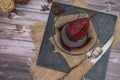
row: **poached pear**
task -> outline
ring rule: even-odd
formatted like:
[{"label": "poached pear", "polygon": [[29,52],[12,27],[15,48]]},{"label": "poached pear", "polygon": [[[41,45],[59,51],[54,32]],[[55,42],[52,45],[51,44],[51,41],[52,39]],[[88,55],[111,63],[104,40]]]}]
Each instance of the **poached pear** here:
[{"label": "poached pear", "polygon": [[89,23],[91,18],[97,14],[94,14],[88,18],[81,18],[68,23],[68,24],[63,27],[61,33],[61,37],[63,44],[70,48],[75,48],[83,46],[87,41],[88,37],[88,36],[87,32],[88,34]]},{"label": "poached pear", "polygon": [[66,30],[67,26],[66,26],[64,27],[63,28],[61,32],[61,38],[63,43],[66,47],[73,48],[81,47],[82,46],[86,43],[87,39],[88,36],[86,35],[84,35],[86,36],[81,39],[75,42],[76,41],[71,41],[68,37],[66,33]]},{"label": "poached pear", "polygon": [[70,40],[75,41],[77,41],[81,39],[87,34],[89,26],[90,19],[94,16],[96,15],[94,14],[92,15],[88,18],[81,18],[73,21],[69,23],[68,24],[67,28],[66,31],[67,29],[67,34]]}]

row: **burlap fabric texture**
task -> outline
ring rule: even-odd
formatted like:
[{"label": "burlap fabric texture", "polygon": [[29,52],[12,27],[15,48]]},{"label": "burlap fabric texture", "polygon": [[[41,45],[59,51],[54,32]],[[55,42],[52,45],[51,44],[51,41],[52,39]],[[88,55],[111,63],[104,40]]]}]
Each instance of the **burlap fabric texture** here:
[{"label": "burlap fabric texture", "polygon": [[15,7],[14,0],[0,0],[0,11],[6,13],[11,12]]}]

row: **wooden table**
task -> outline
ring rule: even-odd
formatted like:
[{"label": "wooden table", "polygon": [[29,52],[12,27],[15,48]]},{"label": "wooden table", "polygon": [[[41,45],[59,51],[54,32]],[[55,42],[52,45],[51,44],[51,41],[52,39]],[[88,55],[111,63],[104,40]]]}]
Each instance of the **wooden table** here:
[{"label": "wooden table", "polygon": [[[32,80],[32,76],[30,74],[28,70],[29,66],[29,63],[34,56],[35,50],[35,48],[31,38],[30,33],[29,35],[30,28],[29,26],[37,22],[46,22],[48,17],[49,11],[44,12],[40,11],[41,9],[41,5],[42,5],[46,4],[46,0],[32,0],[26,5],[16,5],[17,15],[21,17],[14,19],[10,19],[4,15],[0,14],[0,79],[4,80]],[[120,1],[118,0],[110,1],[108,0],[106,3],[105,0],[87,0],[87,1],[91,8],[96,9],[94,10],[99,10],[103,12],[109,12],[118,15],[120,14],[120,8],[119,10]],[[119,80],[120,72],[119,68],[120,66],[119,62],[120,60],[120,53],[119,55],[116,51],[119,49],[120,49],[118,46],[117,48],[113,49],[110,57],[108,69],[107,73],[106,80]],[[56,0],[56,1],[68,4],[70,3],[70,0]],[[22,25],[22,27],[16,27],[16,25]],[[107,5],[104,5],[105,4]]]}]

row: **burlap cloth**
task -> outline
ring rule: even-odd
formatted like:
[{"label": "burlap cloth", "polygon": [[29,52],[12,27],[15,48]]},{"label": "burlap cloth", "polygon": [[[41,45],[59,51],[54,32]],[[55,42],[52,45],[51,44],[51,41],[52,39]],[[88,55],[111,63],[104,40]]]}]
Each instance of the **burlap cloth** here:
[{"label": "burlap cloth", "polygon": [[[53,70],[44,68],[36,65],[36,62],[38,57],[39,51],[43,36],[46,25],[46,23],[42,22],[40,23],[36,23],[31,26],[31,34],[33,41],[35,45],[36,51],[35,57],[32,62],[31,65],[31,66],[30,70],[33,75],[34,79],[35,80],[56,80],[60,77],[64,76],[66,73],[62,72],[60,72]],[[67,80],[76,80],[81,79],[79,78],[83,75],[80,74],[83,74],[88,71],[80,72],[81,68],[82,69],[81,67],[77,67],[76,70],[75,70],[72,72],[71,73],[75,74],[78,76],[68,75],[71,77],[64,79]],[[120,19],[118,16],[118,18],[115,31],[115,38],[113,44],[113,46],[117,44],[120,40],[120,38],[118,36],[120,33],[120,25],[119,27],[120,23]],[[82,7],[87,8],[89,8],[87,4],[86,4],[84,0],[73,0],[71,3],[71,5]],[[89,61],[82,59],[84,60],[83,67],[88,66],[92,66],[92,64],[85,64]],[[89,70],[90,67],[89,67],[87,68],[85,69],[88,70]]]},{"label": "burlap cloth", "polygon": [[7,13],[12,11],[15,7],[14,0],[0,0],[0,12],[2,12]]},{"label": "burlap cloth", "polygon": [[0,12],[7,13],[12,12],[15,8],[15,3],[22,4],[26,4],[30,1],[28,0],[0,0]]}]

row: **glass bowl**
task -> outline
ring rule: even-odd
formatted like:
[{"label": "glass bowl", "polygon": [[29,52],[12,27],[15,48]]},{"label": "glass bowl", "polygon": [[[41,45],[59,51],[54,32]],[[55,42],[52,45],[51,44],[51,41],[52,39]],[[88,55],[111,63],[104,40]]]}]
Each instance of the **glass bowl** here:
[{"label": "glass bowl", "polygon": [[76,48],[69,48],[64,45],[61,40],[61,30],[64,26],[65,25],[70,22],[77,19],[87,17],[85,16],[89,16],[91,15],[86,13],[86,12],[78,10],[70,10],[66,11],[60,15],[59,16],[55,16],[54,22],[53,33],[56,35],[52,37],[54,38],[53,39],[57,47],[62,51],[67,54],[72,55],[81,55],[87,53],[87,52],[93,50],[96,46],[100,45],[97,43],[99,42],[98,35],[99,37],[99,32],[97,23],[94,21],[93,23],[94,16],[90,21],[90,28],[88,30],[88,36],[89,40],[84,46]]}]

